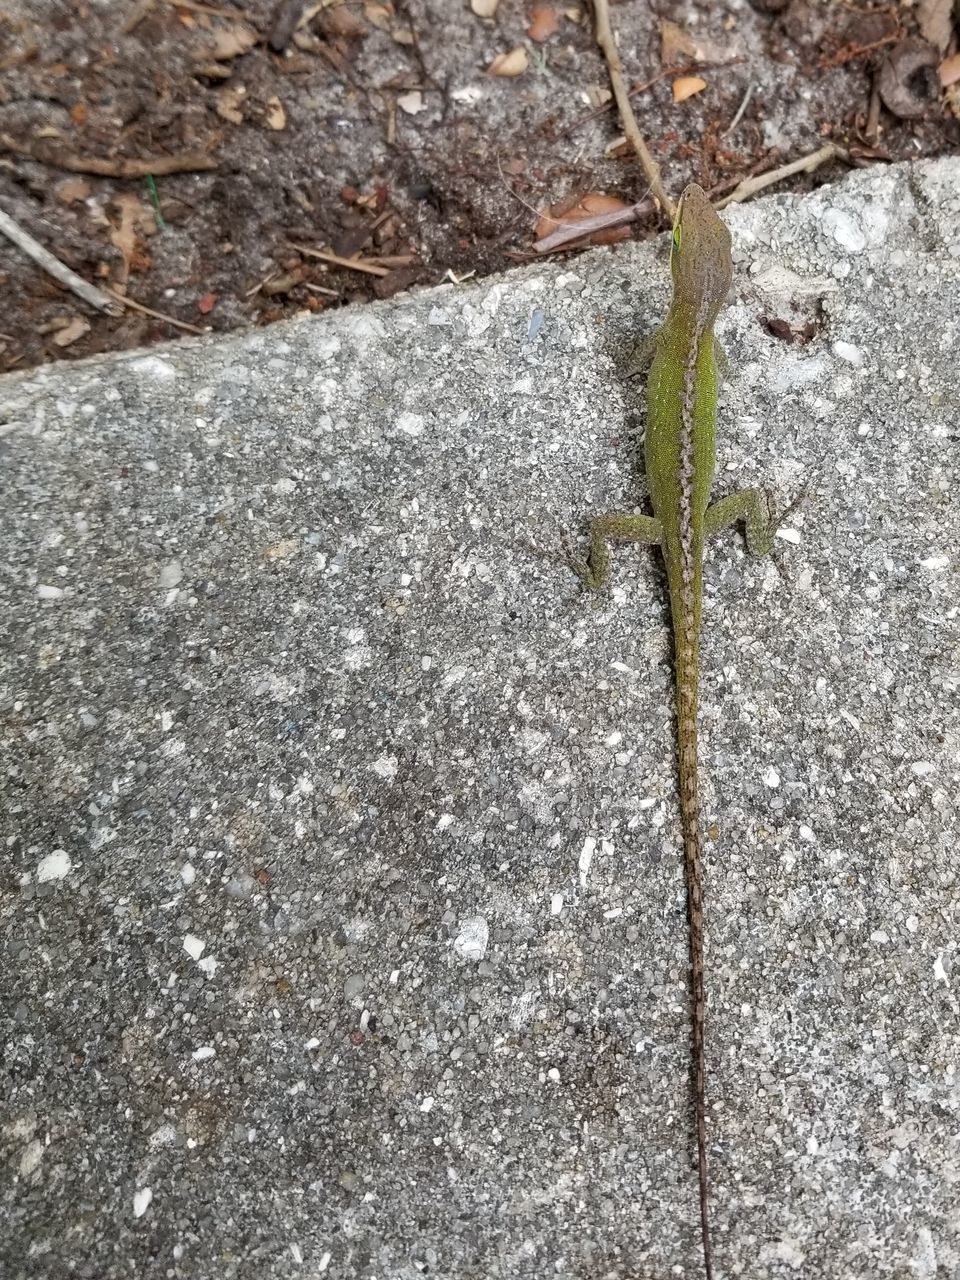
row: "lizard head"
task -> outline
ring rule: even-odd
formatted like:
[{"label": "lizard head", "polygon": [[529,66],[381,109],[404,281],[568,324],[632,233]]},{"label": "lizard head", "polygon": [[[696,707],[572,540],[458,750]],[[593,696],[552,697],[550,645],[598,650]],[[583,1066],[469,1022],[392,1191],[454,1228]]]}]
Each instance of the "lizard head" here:
[{"label": "lizard head", "polygon": [[698,313],[704,306],[713,319],[722,307],[732,283],[731,239],[729,232],[700,186],[691,183],[682,191],[674,223],[671,256],[671,269],[677,297],[694,306]]}]

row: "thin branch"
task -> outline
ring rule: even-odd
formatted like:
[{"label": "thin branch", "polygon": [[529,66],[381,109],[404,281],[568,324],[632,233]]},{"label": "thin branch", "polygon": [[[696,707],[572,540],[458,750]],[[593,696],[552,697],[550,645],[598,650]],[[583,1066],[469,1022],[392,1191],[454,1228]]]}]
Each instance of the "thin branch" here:
[{"label": "thin branch", "polygon": [[755,84],[752,81],[748,86],[740,105],[729,126],[723,132],[722,136],[726,137],[732,134],[742,119],[745,113],[755,88]]},{"label": "thin branch", "polygon": [[330,252],[313,249],[305,246],[295,244],[291,242],[290,247],[303,255],[321,260],[337,266],[377,276],[385,276],[389,274],[389,268],[369,263],[360,259],[345,258]]},{"label": "thin branch", "polygon": [[205,329],[177,319],[154,310],[132,299],[109,288],[109,294],[124,306],[169,324],[174,327],[193,334],[200,335],[210,332],[209,328]]},{"label": "thin branch", "polygon": [[675,206],[664,188],[659,166],[651,154],[639,130],[630,102],[623,74],[622,66],[610,22],[608,0],[593,0],[596,25],[596,40],[606,60],[612,88],[625,133],[637,154],[655,198],[670,219],[674,218]]},{"label": "thin branch", "polygon": [[742,202],[764,189],[800,172],[812,172],[821,165],[835,158],[847,158],[847,152],[833,143],[827,143],[814,153],[779,167],[766,173],[745,179],[738,184],[731,194],[716,202],[715,207],[719,209],[733,203]]},{"label": "thin branch", "polygon": [[110,297],[80,277],[39,243],[4,212],[0,210],[0,231],[5,235],[33,261],[61,284],[90,305],[110,315],[119,316],[123,312]]},{"label": "thin branch", "polygon": [[217,161],[204,152],[188,152],[180,154],[138,158],[109,158],[80,156],[69,152],[58,152],[54,147],[38,142],[27,144],[19,142],[7,134],[0,134],[0,148],[31,158],[38,162],[67,171],[119,178],[137,178],[149,175],[162,176],[174,173],[217,169]]}]

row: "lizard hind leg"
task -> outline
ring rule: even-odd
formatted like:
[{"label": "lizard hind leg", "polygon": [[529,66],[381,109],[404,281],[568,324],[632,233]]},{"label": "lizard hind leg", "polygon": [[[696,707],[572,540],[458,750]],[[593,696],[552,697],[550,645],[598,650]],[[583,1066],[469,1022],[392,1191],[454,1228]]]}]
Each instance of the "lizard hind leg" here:
[{"label": "lizard hind leg", "polygon": [[609,543],[628,542],[656,545],[663,544],[663,528],[661,522],[653,517],[636,514],[611,514],[598,517],[591,522],[587,554],[586,558],[578,557],[569,546],[567,552],[567,562],[588,589],[601,590],[609,579],[610,565]]},{"label": "lizard hind leg", "polygon": [[747,548],[751,555],[760,557],[769,554],[772,549],[776,532],[795,510],[805,497],[806,491],[806,485],[780,514],[774,515],[770,496],[767,491],[754,488],[743,490],[715,501],[706,511],[704,525],[706,537],[710,537],[740,520],[745,524]]}]

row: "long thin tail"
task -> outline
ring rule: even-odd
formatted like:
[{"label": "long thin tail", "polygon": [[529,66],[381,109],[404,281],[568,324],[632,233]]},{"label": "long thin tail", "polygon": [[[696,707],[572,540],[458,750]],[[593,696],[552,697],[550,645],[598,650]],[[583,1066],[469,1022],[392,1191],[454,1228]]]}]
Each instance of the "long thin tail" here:
[{"label": "long thin tail", "polygon": [[706,1120],[705,983],[704,972],[704,921],[700,851],[698,789],[697,718],[698,649],[695,623],[689,618],[687,625],[679,627],[676,647],[677,723],[682,834],[689,921],[692,988],[692,1036],[700,1217],[706,1280],[712,1280],[713,1272],[709,1225]]}]

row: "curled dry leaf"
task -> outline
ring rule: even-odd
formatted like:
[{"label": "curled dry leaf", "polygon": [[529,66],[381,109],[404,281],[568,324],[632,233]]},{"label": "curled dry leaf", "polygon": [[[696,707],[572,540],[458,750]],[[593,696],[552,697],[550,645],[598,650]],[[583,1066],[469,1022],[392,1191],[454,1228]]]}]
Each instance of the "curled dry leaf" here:
[{"label": "curled dry leaf", "polygon": [[500,0],[470,0],[470,6],[472,11],[476,16],[489,19],[494,17]]},{"label": "curled dry leaf", "polygon": [[[540,214],[535,230],[535,239],[540,240],[556,232],[561,224],[570,225],[607,213],[617,212],[631,207],[620,198],[598,192],[591,192],[580,197],[574,196],[558,203]],[[570,245],[577,246],[588,244],[607,244],[629,238],[630,230],[624,225],[595,232],[580,239],[570,241]]]},{"label": "curled dry leaf", "polygon": [[527,50],[521,45],[509,52],[498,55],[486,70],[488,74],[499,77],[515,77],[524,73],[528,67],[529,61]]},{"label": "curled dry leaf", "polygon": [[707,82],[697,75],[679,77],[673,81],[672,86],[673,100],[679,103],[704,90],[707,86]]},{"label": "curled dry leaf", "polygon": [[551,6],[540,5],[531,12],[527,33],[529,38],[538,43],[546,40],[558,31],[560,23],[557,11]]},{"label": "curled dry leaf", "polygon": [[877,81],[877,89],[881,99],[891,113],[903,119],[921,118],[935,104],[939,88],[939,82],[934,70],[940,61],[938,52],[924,41],[914,38],[903,41],[892,50],[881,66]]}]

